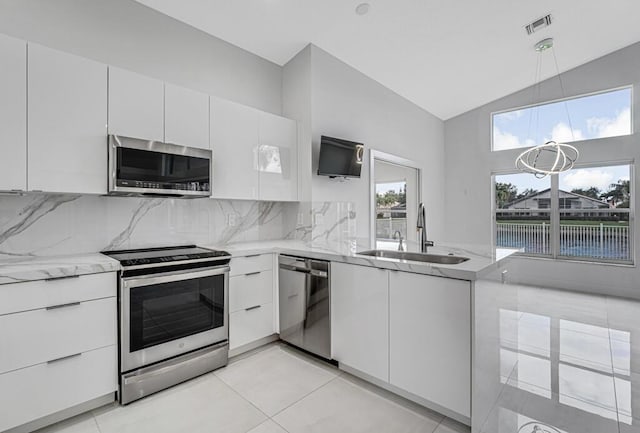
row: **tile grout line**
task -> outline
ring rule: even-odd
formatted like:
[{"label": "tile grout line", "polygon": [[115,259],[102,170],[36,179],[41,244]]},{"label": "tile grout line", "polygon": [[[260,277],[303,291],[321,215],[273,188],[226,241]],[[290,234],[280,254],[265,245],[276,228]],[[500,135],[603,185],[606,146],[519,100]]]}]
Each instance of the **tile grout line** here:
[{"label": "tile grout line", "polygon": [[506,382],[502,386],[498,395],[494,401],[481,424],[479,431],[481,433],[484,431],[484,428],[488,421],[491,414],[497,406],[504,391],[508,385],[509,381],[513,375],[518,365],[518,361],[516,361],[507,378]]},{"label": "tile grout line", "polygon": [[274,414],[271,418],[272,418],[280,414],[294,405],[327,385],[340,377],[340,375],[337,375],[325,383],[317,387],[311,391],[307,393],[300,398],[294,402],[288,405],[279,411]]},{"label": "tile grout line", "polygon": [[[216,375],[215,371],[210,373],[219,380],[223,385],[227,387],[240,397],[243,400],[247,402],[261,413],[267,418],[267,420],[270,419],[269,415],[267,414],[252,402],[250,401],[242,395],[234,388],[220,377]],[[259,425],[266,421],[266,420],[263,420]],[[254,426],[253,428],[257,427],[258,426]]]},{"label": "tile grout line", "polygon": [[613,386],[614,398],[616,417],[616,425],[618,433],[620,433],[620,415],[618,402],[618,398],[617,387],[615,377],[615,368],[613,350],[611,339],[611,330],[609,318],[609,297],[605,297],[605,307],[607,326],[607,331],[609,339],[609,351],[611,363],[611,369]]},{"label": "tile grout line", "polygon": [[287,429],[275,420],[273,418],[269,418],[269,420],[278,426],[284,431],[288,433],[290,433]]},{"label": "tile grout line", "polygon": [[96,426],[98,432],[101,433],[102,433],[102,431],[100,427],[94,412],[92,409],[91,414],[92,418]]}]

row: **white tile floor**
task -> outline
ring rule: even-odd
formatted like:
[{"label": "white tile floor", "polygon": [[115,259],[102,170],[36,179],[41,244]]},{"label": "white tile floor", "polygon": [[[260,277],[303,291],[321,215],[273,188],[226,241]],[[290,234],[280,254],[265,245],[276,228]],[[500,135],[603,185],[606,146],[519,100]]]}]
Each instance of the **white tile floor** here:
[{"label": "white tile floor", "polygon": [[571,433],[640,433],[640,301],[498,282],[480,281],[475,286],[475,332],[473,418],[473,433],[530,433],[536,431]]},{"label": "white tile floor", "polygon": [[226,367],[124,407],[111,405],[43,429],[38,433],[172,433],[176,432],[239,433],[335,433],[349,432],[428,433],[469,433],[469,428],[369,384],[287,346],[276,343],[235,359]]}]

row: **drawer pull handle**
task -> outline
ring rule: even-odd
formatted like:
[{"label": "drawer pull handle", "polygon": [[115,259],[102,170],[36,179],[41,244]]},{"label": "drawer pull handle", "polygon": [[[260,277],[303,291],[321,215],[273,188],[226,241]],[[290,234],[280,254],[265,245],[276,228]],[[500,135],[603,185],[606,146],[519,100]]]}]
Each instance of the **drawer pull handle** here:
[{"label": "drawer pull handle", "polygon": [[257,309],[261,307],[261,305],[255,305],[257,306],[250,307],[245,309],[245,311],[249,311]]},{"label": "drawer pull handle", "polygon": [[261,273],[260,271],[256,272],[253,272],[245,274],[245,276],[252,276],[257,275]]},{"label": "drawer pull handle", "polygon": [[50,364],[65,360],[72,358],[74,358],[82,355],[82,353],[77,353],[75,354],[62,357],[47,361],[47,364]]},{"label": "drawer pull handle", "polygon": [[62,280],[66,279],[79,278],[79,275],[65,275],[67,276],[62,276],[46,278],[44,281],[51,281]]},{"label": "drawer pull handle", "polygon": [[298,296],[299,295],[297,292],[296,294],[290,295],[289,294],[288,299],[290,299]]},{"label": "drawer pull handle", "polygon": [[75,306],[78,306],[82,303],[78,301],[79,302],[72,302],[64,304],[57,305],[51,306],[46,307],[46,310],[53,310],[58,309]]}]

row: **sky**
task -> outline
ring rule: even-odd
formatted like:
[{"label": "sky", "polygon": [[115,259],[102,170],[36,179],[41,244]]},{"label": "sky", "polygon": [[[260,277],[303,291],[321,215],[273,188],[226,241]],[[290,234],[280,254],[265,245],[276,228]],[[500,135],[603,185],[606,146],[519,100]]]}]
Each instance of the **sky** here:
[{"label": "sky", "polygon": [[574,141],[623,135],[628,135],[631,131],[631,88],[624,88],[619,90],[536,106],[502,113],[498,113],[493,116],[493,142],[494,150],[500,150],[530,147],[551,140],[567,143]]},{"label": "sky", "polygon": [[407,182],[398,182],[394,183],[382,183],[376,184],[376,193],[379,194],[383,194],[388,191],[394,191],[399,193],[403,190],[406,183]]},{"label": "sky", "polygon": [[[625,88],[614,91],[577,98],[566,101],[556,102],[493,115],[493,140],[494,150],[531,147],[551,140],[567,143],[575,141],[631,134],[631,88]],[[560,189],[567,190],[578,188],[587,189],[593,185],[604,191],[608,189],[609,185],[621,179],[629,180],[629,166],[612,166],[586,169],[573,169],[560,175]],[[550,178],[540,180],[529,174],[497,176],[499,182],[509,182],[518,186],[519,191],[529,188],[543,190],[550,187]]]}]

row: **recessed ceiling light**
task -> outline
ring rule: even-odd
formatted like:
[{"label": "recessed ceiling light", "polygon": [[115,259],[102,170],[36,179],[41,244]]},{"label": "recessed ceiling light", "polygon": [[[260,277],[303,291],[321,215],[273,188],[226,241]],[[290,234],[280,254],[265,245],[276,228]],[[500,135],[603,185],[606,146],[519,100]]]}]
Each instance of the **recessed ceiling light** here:
[{"label": "recessed ceiling light", "polygon": [[365,15],[369,12],[370,8],[370,4],[368,3],[362,3],[358,5],[357,6],[355,9],[356,14],[361,16]]}]

